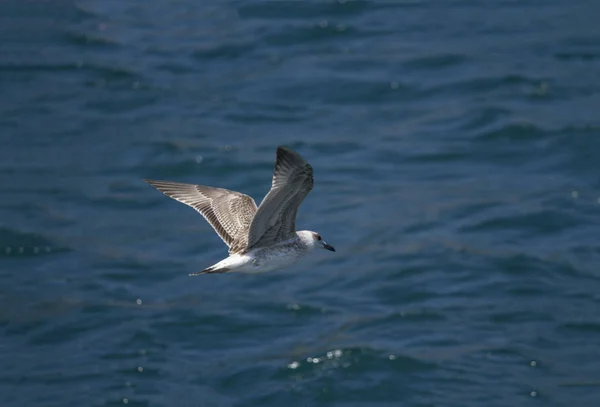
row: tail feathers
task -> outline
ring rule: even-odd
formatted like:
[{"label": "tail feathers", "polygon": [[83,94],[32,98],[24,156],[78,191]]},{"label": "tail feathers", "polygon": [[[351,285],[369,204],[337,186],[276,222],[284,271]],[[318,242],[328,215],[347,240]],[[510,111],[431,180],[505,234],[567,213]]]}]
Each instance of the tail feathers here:
[{"label": "tail feathers", "polygon": [[218,268],[214,266],[212,266],[202,270],[194,273],[188,274],[191,276],[196,276],[202,274],[209,274],[224,273],[230,270],[230,268],[222,267]]}]

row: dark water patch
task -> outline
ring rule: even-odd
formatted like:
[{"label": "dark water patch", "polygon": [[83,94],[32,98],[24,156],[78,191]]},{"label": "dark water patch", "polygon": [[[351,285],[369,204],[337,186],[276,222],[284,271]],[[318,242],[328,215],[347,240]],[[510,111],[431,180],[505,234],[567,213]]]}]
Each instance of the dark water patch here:
[{"label": "dark water patch", "polygon": [[553,55],[557,60],[564,61],[574,61],[595,62],[600,61],[600,50],[589,50],[581,49],[579,50],[573,50],[557,52]]},{"label": "dark water patch", "polygon": [[259,4],[245,5],[238,7],[237,11],[240,18],[288,20],[320,19],[330,17],[351,17],[361,15],[366,11],[384,7],[384,4],[378,5],[363,1],[350,1],[336,2],[332,1],[324,2],[308,1],[300,3],[292,2],[287,2],[268,4]]},{"label": "dark water patch", "polygon": [[[373,294],[384,304],[398,303],[399,301],[404,307],[408,307],[416,305],[435,297],[437,293],[424,289],[416,290],[414,287],[410,289],[403,289],[392,284],[388,287],[375,289]],[[420,285],[418,279],[423,276],[425,272],[412,276],[408,275],[404,275],[404,270],[402,270],[401,281],[415,285]],[[386,317],[386,319],[390,318],[395,320],[399,320],[410,316],[404,311],[399,313],[395,313]],[[441,315],[424,311],[423,310],[423,314],[429,314],[424,318],[445,318]],[[417,318],[421,317],[418,311],[410,313]],[[399,277],[392,280],[392,282],[398,283]]]},{"label": "dark water patch", "polygon": [[592,35],[588,35],[584,36],[573,34],[572,33],[561,39],[560,38],[558,45],[563,46],[569,46],[590,47],[595,48],[599,46],[600,37],[597,32]]},{"label": "dark water patch", "polygon": [[[477,109],[469,116],[475,116],[467,120],[466,120],[464,124],[460,125],[459,129],[465,131],[471,131],[483,129],[497,123],[502,120],[509,118],[512,114],[511,110],[501,107],[491,106],[486,108]],[[519,126],[514,124],[513,124],[513,126]]]},{"label": "dark water patch", "polygon": [[40,234],[23,232],[5,227],[0,227],[0,257],[11,257],[20,258],[44,256],[46,255],[66,252],[70,251],[67,247],[60,245]]},{"label": "dark water patch", "polygon": [[552,168],[581,177],[583,177],[584,182],[597,190],[600,186],[600,179],[597,177],[596,164],[600,159],[600,126],[591,124],[580,126],[570,126],[554,131],[549,148],[561,157],[558,163],[552,163]]},{"label": "dark water patch", "polygon": [[2,5],[3,9],[7,16],[15,18],[27,18],[38,17],[59,19],[64,22],[70,20],[77,21],[82,18],[94,16],[94,13],[88,11],[83,7],[70,0],[58,0],[50,4],[44,1],[30,1],[24,2],[17,0],[8,0]]},{"label": "dark water patch", "polygon": [[579,382],[572,382],[562,383],[558,385],[561,387],[568,387],[566,388],[573,387],[600,387],[600,380],[589,379],[587,380],[583,380]]},{"label": "dark water patch", "polygon": [[[254,363],[235,367],[235,371],[222,378],[215,383],[214,389],[226,394],[230,392],[243,393],[253,392],[252,389],[254,389],[257,381],[268,381],[271,375],[272,369],[270,365],[271,364],[256,362]],[[260,390],[258,394],[263,393]]]},{"label": "dark water patch", "polygon": [[53,385],[71,383],[69,384],[78,383],[86,383],[90,381],[94,381],[100,379],[104,376],[103,373],[98,372],[94,373],[77,371],[72,373],[54,372],[36,372],[29,375],[16,377],[14,376],[10,376],[2,380],[4,382],[14,384],[12,385],[26,386],[34,384]]},{"label": "dark water patch", "polygon": [[285,114],[306,113],[311,111],[311,108],[308,106],[300,104],[291,104],[287,103],[283,104],[277,104],[261,102],[244,102],[240,103],[239,108],[245,110],[247,110],[255,108],[276,113]]},{"label": "dark water patch", "polygon": [[[471,154],[466,151],[449,151],[445,151],[436,153],[412,154],[403,161],[410,162],[427,164],[440,163],[440,164],[447,163],[460,162],[466,159]],[[444,174],[440,174],[440,176],[444,177]]]},{"label": "dark water patch", "polygon": [[[95,320],[93,319],[82,322],[73,315],[70,321],[58,321],[33,335],[30,335],[28,342],[33,346],[45,345],[44,346],[67,343],[71,342],[75,342],[81,339],[83,335],[90,333],[95,332],[105,326],[106,320]],[[118,324],[127,321],[127,316],[115,316],[111,323]]]},{"label": "dark water patch", "polygon": [[556,53],[555,56],[558,60],[571,61],[592,61],[594,62],[600,60],[600,52],[589,52],[581,51],[579,52],[566,52]]},{"label": "dark water patch", "polygon": [[290,314],[294,315],[295,318],[311,318],[325,314],[324,313],[323,308],[313,305],[305,303],[297,303],[293,302],[286,305],[286,308]]},{"label": "dark water patch", "polygon": [[328,141],[318,141],[310,145],[311,149],[324,155],[338,159],[342,159],[347,160],[347,157],[357,157],[350,161],[358,161],[359,157],[353,155],[353,153],[359,153],[363,151],[365,147],[363,143],[354,142],[345,140],[341,137],[337,139],[333,137]]},{"label": "dark water patch", "polygon": [[[418,260],[421,258],[416,256],[400,255],[397,254],[393,257],[398,261],[403,260],[404,265],[388,273],[384,277],[391,287],[386,287],[386,290],[394,291],[393,285],[398,283],[398,280],[410,279],[413,277],[418,277],[431,270],[430,265],[412,264],[411,260]],[[423,293],[421,298],[425,299],[430,298],[430,293]]]},{"label": "dark water patch", "polygon": [[545,139],[548,137],[547,132],[541,128],[533,124],[527,123],[513,123],[504,125],[500,128],[484,132],[479,135],[476,139],[485,142],[503,142],[512,144],[521,142],[527,142]]},{"label": "dark water patch", "polygon": [[145,208],[152,208],[156,206],[154,202],[150,202],[141,200],[138,192],[139,188],[134,191],[128,192],[111,192],[110,195],[98,198],[94,197],[89,199],[89,203],[93,205],[100,205],[107,209],[109,208],[117,210],[139,210]]},{"label": "dark water patch", "polygon": [[117,50],[122,47],[122,44],[115,40],[102,35],[98,32],[91,33],[89,32],[76,31],[72,30],[65,33],[65,41],[75,46],[84,47],[89,50],[90,46],[102,50]]},{"label": "dark water patch", "polygon": [[[539,281],[541,282],[525,283],[521,282],[522,286],[511,286],[505,289],[505,292],[517,298],[521,298],[532,299],[537,296],[542,297],[549,294],[553,290],[549,289],[547,282]],[[539,318],[543,320],[543,317],[538,316],[535,318]]]},{"label": "dark water patch", "polygon": [[[191,159],[184,160],[176,160],[179,162],[173,162],[173,160],[165,160],[165,163],[153,163],[150,165],[147,161],[144,165],[137,168],[138,175],[140,179],[144,178],[155,179],[175,179],[196,174],[199,168],[196,160]],[[216,168],[207,164],[207,168],[211,168],[212,171],[217,173],[223,171],[224,167]]]},{"label": "dark water patch", "polygon": [[496,266],[498,271],[511,275],[523,277],[526,276],[538,276],[546,278],[551,278],[554,276],[564,276],[572,274],[580,274],[577,270],[568,264],[564,262],[549,261],[543,258],[533,255],[516,252],[511,254],[509,253],[503,256],[499,256],[489,259],[490,265]]},{"label": "dark water patch", "polygon": [[164,163],[177,164],[194,164],[197,172],[210,171],[219,175],[225,170],[228,175],[230,171],[239,171],[240,165],[249,168],[249,163],[243,162],[246,145],[242,143],[234,144],[228,144],[226,139],[220,143],[208,142],[206,133],[198,132],[190,138],[175,137],[171,134],[164,133],[154,137],[146,142],[138,142],[134,144],[143,157],[140,161],[141,166],[149,168],[153,166],[161,167]]},{"label": "dark water patch", "polygon": [[107,186],[107,190],[109,193],[120,194],[125,194],[134,193],[139,191],[142,185],[138,182],[134,182],[126,177],[122,179],[116,179],[109,182]]},{"label": "dark water patch", "polygon": [[434,70],[447,68],[461,65],[469,61],[466,55],[462,54],[440,53],[441,54],[428,55],[424,55],[408,60],[403,64],[405,68],[419,71],[424,70]]},{"label": "dark water patch", "polygon": [[269,113],[261,111],[257,112],[233,113],[224,115],[224,119],[237,123],[255,124],[268,123],[290,123],[301,122],[307,120],[307,115],[301,110],[291,113],[283,114],[271,112]]},{"label": "dark water patch", "polygon": [[575,255],[585,257],[590,256],[588,257],[600,256],[600,246],[596,246],[576,245],[578,246],[571,247],[570,249]]},{"label": "dark water patch", "polygon": [[463,220],[469,223],[473,223],[475,219],[479,218],[486,219],[486,221],[495,216],[494,213],[500,213],[503,208],[503,202],[490,197],[491,198],[483,198],[481,202],[471,199],[463,204],[460,204],[455,208],[449,210],[448,217],[457,221]]},{"label": "dark water patch", "polygon": [[0,71],[7,73],[15,72],[20,74],[24,73],[41,71],[44,72],[75,72],[79,69],[78,62],[66,63],[27,63],[19,61],[6,61],[0,64]]},{"label": "dark water patch", "polygon": [[117,66],[86,63],[84,60],[71,62],[47,62],[43,63],[35,62],[30,63],[24,62],[10,62],[0,63],[0,71],[8,72],[15,72],[20,74],[27,73],[45,73],[64,73],[93,74],[108,81],[111,80],[131,80],[139,77],[139,73],[129,68]]},{"label": "dark water patch", "polygon": [[[335,370],[331,376],[311,380],[302,379],[302,389],[307,398],[317,403],[330,403],[353,404],[358,403],[386,405],[393,405],[397,403],[412,403],[413,399],[425,396],[425,392],[420,391],[410,378],[415,376],[406,371],[400,364],[394,365],[394,361],[387,361],[389,367],[384,365],[385,361],[366,360],[362,363],[353,363],[343,371]],[[367,369],[372,372],[368,379],[359,379],[361,369]],[[401,379],[392,380],[390,373],[396,371],[405,371]]]},{"label": "dark water patch", "polygon": [[564,323],[558,328],[567,332],[576,333],[584,333],[587,335],[596,335],[600,334],[600,321],[585,320],[583,321],[573,321]]},{"label": "dark water patch", "polygon": [[284,26],[274,33],[264,36],[263,41],[270,46],[286,46],[301,45],[304,47],[313,42],[324,42],[330,40],[336,40],[340,41],[347,37],[355,36],[356,32],[352,26],[347,26],[343,24],[336,24],[323,20],[309,25]]},{"label": "dark water patch", "polygon": [[3,326],[2,332],[9,337],[14,336],[21,338],[30,335],[30,334],[38,332],[48,326],[49,322],[41,317],[36,318],[32,321],[25,321],[5,320],[4,315],[0,320]]},{"label": "dark water patch", "polygon": [[[329,55],[324,55],[319,58],[318,61],[320,67],[345,75],[354,74],[359,77],[363,77],[367,74],[375,76],[385,77],[387,74],[383,69],[383,64],[381,60],[383,58],[375,56],[373,58],[365,59],[364,57],[347,52],[345,52],[344,47],[331,52]],[[401,83],[397,83],[398,89]]]},{"label": "dark water patch", "polygon": [[166,134],[155,138],[133,143],[133,145],[138,150],[138,154],[144,155],[144,161],[153,162],[163,158],[170,161],[174,158],[193,152],[198,152],[196,163],[211,164],[210,160],[215,160],[218,150],[217,148],[210,146],[202,146],[200,143],[204,136],[198,135],[198,141],[190,141],[190,139],[170,137]]},{"label": "dark water patch", "polygon": [[479,233],[494,230],[510,230],[521,235],[535,235],[542,234],[547,235],[560,233],[580,225],[581,221],[573,215],[560,211],[548,209],[530,213],[515,215],[508,217],[497,217],[493,219],[482,220],[474,225],[461,227],[461,232],[474,232]]},{"label": "dark water patch", "polygon": [[[140,376],[143,372],[144,380],[153,379],[166,379],[168,376],[160,368],[156,367],[152,367],[152,365],[145,364],[141,371],[139,366],[123,367],[115,370],[114,373],[126,378],[133,380],[139,379]],[[145,393],[150,394],[158,394],[158,390],[154,389],[146,389]]]},{"label": "dark water patch", "polygon": [[398,84],[392,87],[388,81],[362,80],[338,77],[339,78],[328,80],[312,79],[309,83],[301,82],[291,83],[275,88],[271,91],[272,95],[279,99],[290,99],[298,103],[304,103],[327,104],[343,106],[352,106],[365,100],[369,100],[373,104],[382,104],[398,102],[419,97],[419,92],[412,87]]},{"label": "dark water patch", "polygon": [[198,69],[195,64],[187,61],[180,61],[170,60],[156,64],[156,68],[161,71],[171,74],[177,75],[194,74],[198,72]]},{"label": "dark water patch", "polygon": [[[195,341],[194,337],[182,338],[177,338],[177,331],[184,329],[191,335],[198,337],[211,337],[212,347],[222,347],[224,339],[232,346],[239,346],[249,341],[258,334],[264,338],[268,337],[268,331],[274,328],[271,322],[253,320],[259,317],[246,314],[237,315],[217,310],[212,305],[210,309],[205,308],[201,314],[197,310],[186,308],[178,310],[172,317],[150,324],[153,330],[161,332],[161,338],[166,341],[178,343],[182,346],[193,349]],[[280,310],[275,313],[282,317],[287,316],[285,310]]]},{"label": "dark water patch", "polygon": [[[384,325],[388,323],[392,323],[392,325],[398,324],[423,323],[447,321],[448,317],[442,313],[438,312],[434,309],[420,308],[408,305],[403,311],[389,315],[381,321]],[[429,300],[435,297],[434,295],[422,295],[420,299],[418,296],[412,296],[406,299],[406,304],[417,303],[424,301]]]},{"label": "dark water patch", "polygon": [[213,61],[217,59],[235,60],[254,52],[256,48],[253,43],[241,43],[237,44],[232,43],[228,44],[221,44],[203,49],[198,49],[192,53],[192,57],[201,60],[206,60]]},{"label": "dark water patch", "polygon": [[487,349],[490,353],[493,358],[500,361],[504,362],[515,363],[522,362],[524,359],[523,352],[516,347],[505,345],[497,345],[495,346],[491,346]]},{"label": "dark water patch", "polygon": [[96,276],[104,281],[119,284],[130,284],[135,283],[140,284],[152,280],[164,282],[169,281],[177,277],[173,270],[177,270],[183,273],[188,273],[184,267],[178,266],[170,266],[162,262],[149,267],[148,262],[137,258],[119,256],[115,258],[108,257],[106,252],[111,250],[109,249],[105,250],[102,257],[94,261],[94,267],[99,270]]},{"label": "dark water patch", "polygon": [[359,202],[351,202],[337,201],[331,205],[328,209],[326,213],[333,214],[348,211],[362,207],[362,204]]},{"label": "dark water patch", "polygon": [[406,151],[399,149],[393,149],[379,148],[372,153],[372,157],[368,157],[375,160],[381,164],[385,164],[389,165],[393,167],[399,167],[401,163],[405,160],[407,155],[409,155]]},{"label": "dark water patch", "polygon": [[[93,87],[97,87],[100,91],[96,99],[86,101],[82,106],[87,110],[97,112],[102,114],[121,115],[125,111],[130,111],[141,110],[153,105],[158,100],[159,96],[151,92],[147,93],[129,94],[128,91],[136,87],[136,81],[114,82],[108,82],[101,80],[99,81],[88,82],[88,86]],[[113,87],[123,91],[127,90],[128,95],[117,99],[107,91],[107,87]]]},{"label": "dark water patch", "polygon": [[94,407],[122,407],[125,403],[129,406],[138,407],[148,407],[152,406],[153,402],[146,400],[140,400],[141,397],[132,396],[130,397],[124,397],[118,398],[120,397],[110,398],[106,399],[105,395],[105,400],[91,405]]},{"label": "dark water patch", "polygon": [[510,74],[498,77],[480,77],[457,81],[452,83],[448,83],[431,87],[426,90],[426,94],[433,97],[434,96],[445,94],[454,94],[458,93],[463,94],[467,93],[480,94],[485,94],[491,92],[499,92],[507,96],[517,97],[523,95],[523,89],[526,88],[530,89],[540,83],[540,79],[536,79],[516,74]]},{"label": "dark water patch", "polygon": [[[497,324],[505,324],[510,325],[522,323],[542,323],[543,321],[550,322],[554,322],[554,319],[548,316],[544,312],[527,311],[523,309],[509,312],[501,312],[493,313],[489,318],[490,322]],[[531,297],[525,294],[524,298],[529,298]]]},{"label": "dark water patch", "polygon": [[138,328],[133,330],[129,330],[127,336],[120,338],[119,347],[100,356],[101,359],[112,360],[134,359],[144,361],[150,360],[154,363],[166,362],[165,351],[169,348],[168,344],[159,340],[152,330]]},{"label": "dark water patch", "polygon": [[[7,325],[8,332],[17,335],[24,335],[37,332],[41,327],[51,326],[54,322],[69,316],[80,310],[83,303],[81,299],[70,297],[56,297],[45,295],[38,295],[37,297],[31,294],[31,290],[22,290],[18,292],[6,292],[1,294],[0,298],[3,302],[2,312],[0,312],[0,320]],[[58,292],[57,287],[53,286],[53,292]],[[54,278],[45,280],[48,281],[54,280]],[[12,278],[17,279],[17,275]]]}]

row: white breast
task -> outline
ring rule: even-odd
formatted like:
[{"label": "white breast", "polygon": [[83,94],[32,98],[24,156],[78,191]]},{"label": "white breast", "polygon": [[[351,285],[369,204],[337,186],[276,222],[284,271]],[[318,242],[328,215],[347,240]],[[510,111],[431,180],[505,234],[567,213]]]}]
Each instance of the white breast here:
[{"label": "white breast", "polygon": [[238,270],[245,272],[263,272],[281,268],[288,266],[292,264],[305,254],[305,251],[297,247],[283,246],[279,247],[275,246],[270,248],[261,248],[250,251],[247,255],[253,259],[248,265],[251,267],[245,267],[244,270]]}]

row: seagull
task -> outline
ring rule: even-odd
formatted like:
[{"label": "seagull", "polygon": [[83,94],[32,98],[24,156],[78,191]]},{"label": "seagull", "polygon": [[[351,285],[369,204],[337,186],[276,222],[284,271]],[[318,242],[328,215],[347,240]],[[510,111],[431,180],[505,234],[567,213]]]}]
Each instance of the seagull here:
[{"label": "seagull", "polygon": [[280,145],[277,150],[271,189],[257,208],[254,198],[242,193],[221,188],[200,185],[145,179],[146,182],[164,194],[195,209],[204,217],[229,248],[229,256],[215,264],[190,276],[211,273],[240,272],[248,273],[269,271],[290,265],[318,247],[334,252],[334,247],[326,243],[320,234],[308,230],[296,231],[296,216],[300,205],[314,186],[313,170],[306,160],[296,152]]}]

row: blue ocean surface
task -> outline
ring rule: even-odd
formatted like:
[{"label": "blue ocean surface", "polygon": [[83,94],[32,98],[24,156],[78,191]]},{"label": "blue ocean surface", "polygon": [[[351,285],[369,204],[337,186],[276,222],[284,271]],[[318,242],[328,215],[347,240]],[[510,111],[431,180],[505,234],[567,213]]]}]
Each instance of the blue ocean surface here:
[{"label": "blue ocean surface", "polygon": [[[267,407],[294,406],[392,407],[598,406],[600,392],[600,1],[521,0],[267,1],[118,0],[6,0],[0,4],[0,407],[133,406]],[[301,153],[314,167],[315,186],[299,210],[297,228],[318,231],[337,251],[320,251],[289,268],[257,275],[234,274],[187,276],[226,257],[227,248],[204,219],[192,209],[166,197],[142,181],[150,178],[217,186],[247,193],[259,203],[269,189],[278,145],[285,145]]]}]

